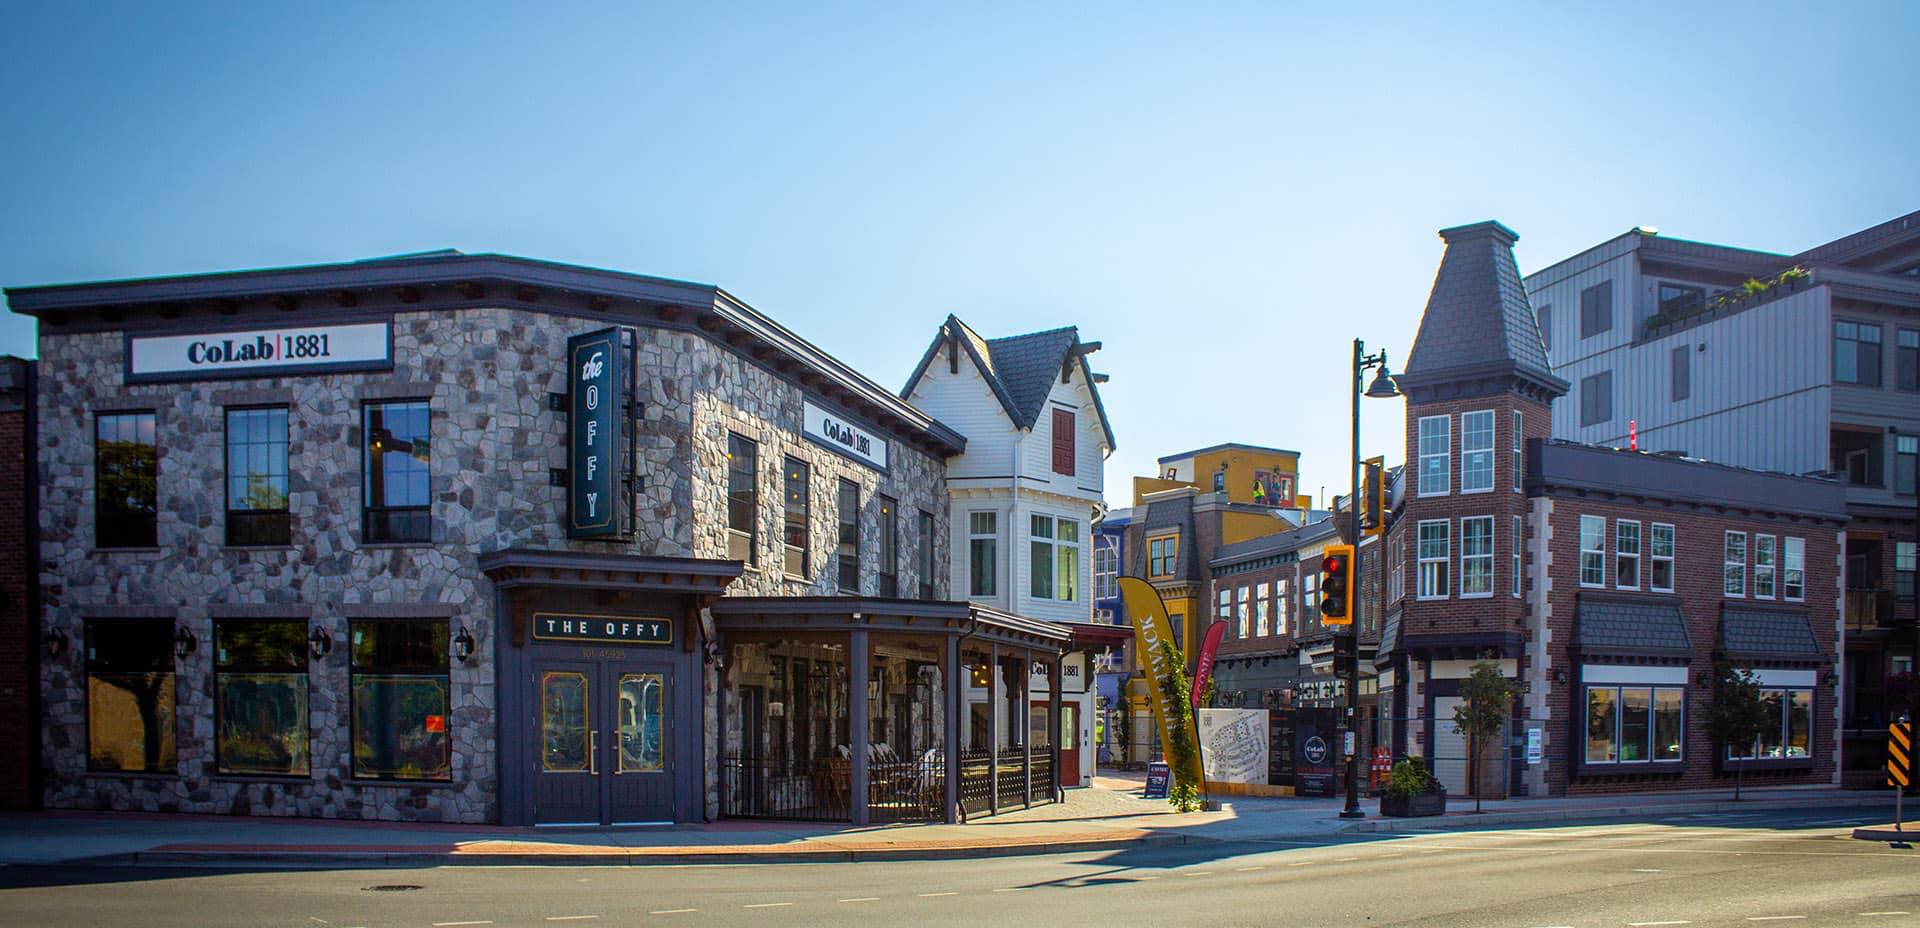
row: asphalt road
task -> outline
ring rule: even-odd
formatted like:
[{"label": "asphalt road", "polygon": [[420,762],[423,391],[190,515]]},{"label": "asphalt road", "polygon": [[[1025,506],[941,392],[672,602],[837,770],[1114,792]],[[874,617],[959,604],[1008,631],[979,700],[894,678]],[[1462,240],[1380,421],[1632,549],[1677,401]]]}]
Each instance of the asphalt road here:
[{"label": "asphalt road", "polygon": [[380,928],[477,928],[481,926],[741,926],[1056,925],[1469,926],[1490,928],[1712,926],[1920,925],[1920,852],[1852,840],[1849,829],[1871,819],[1811,811],[1805,815],[1683,816],[1652,823],[1452,832],[1327,843],[1203,844],[1093,853],[964,861],[611,868],[462,868],[225,872],[153,868],[0,868],[0,926]]}]

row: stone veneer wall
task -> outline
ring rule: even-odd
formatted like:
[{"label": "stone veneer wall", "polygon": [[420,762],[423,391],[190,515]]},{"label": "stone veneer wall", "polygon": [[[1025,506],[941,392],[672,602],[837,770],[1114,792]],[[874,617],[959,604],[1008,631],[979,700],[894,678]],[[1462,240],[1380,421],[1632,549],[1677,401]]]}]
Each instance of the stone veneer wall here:
[{"label": "stone veneer wall", "polygon": [[[565,466],[565,416],[546,409],[546,394],[564,389],[564,340],[607,323],[506,308],[410,311],[394,315],[394,371],[143,385],[123,385],[124,334],[41,332],[41,567],[47,628],[65,630],[76,646],[44,668],[46,804],[51,807],[474,822],[497,819],[493,598],[475,563],[481,553],[512,547],[667,556],[725,558],[725,446],[730,427],[760,432],[762,549],[773,544],[781,523],[780,461],[789,452],[813,465],[812,582],[793,582],[770,570],[749,571],[732,592],[762,595],[833,593],[834,480],[843,473],[863,483],[863,588],[873,591],[879,528],[876,493],[895,495],[901,503],[901,590],[917,592],[916,511],[931,511],[943,536],[947,509],[943,461],[893,441],[891,474],[884,475],[800,437],[802,390],[697,332],[639,328],[638,398],[644,403],[636,471],[643,479],[636,539],[627,545],[566,540],[564,490],[549,485],[548,469]],[[479,642],[471,665],[453,664],[453,778],[450,784],[388,784],[351,779],[347,704],[347,612],[408,613],[408,603],[470,629]],[[272,604],[277,612],[306,610],[337,642],[331,654],[310,666],[311,777],[266,780],[213,774],[212,613],[229,604]],[[202,646],[178,663],[177,775],[94,774],[86,769],[83,618],[166,613],[193,629]],[[361,407],[364,400],[432,398],[433,542],[420,545],[361,545]],[[283,548],[223,547],[224,406],[279,403],[291,406],[289,458],[293,545]],[[96,552],[93,547],[93,414],[154,408],[159,442],[158,548]],[[945,551],[936,551],[936,594],[945,596]],[[708,673],[709,762],[717,733]]]}]

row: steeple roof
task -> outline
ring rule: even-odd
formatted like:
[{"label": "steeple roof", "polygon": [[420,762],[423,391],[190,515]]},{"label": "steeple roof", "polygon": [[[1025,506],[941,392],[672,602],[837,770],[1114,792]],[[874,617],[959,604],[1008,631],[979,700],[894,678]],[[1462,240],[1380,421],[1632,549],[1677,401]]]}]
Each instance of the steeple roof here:
[{"label": "steeple roof", "polygon": [[1510,375],[1530,382],[1554,396],[1565,395],[1568,384],[1554,375],[1511,249],[1519,236],[1499,222],[1487,221],[1439,231],[1446,246],[1406,368],[1397,379],[1403,388],[1436,385],[1457,380],[1480,379]]}]

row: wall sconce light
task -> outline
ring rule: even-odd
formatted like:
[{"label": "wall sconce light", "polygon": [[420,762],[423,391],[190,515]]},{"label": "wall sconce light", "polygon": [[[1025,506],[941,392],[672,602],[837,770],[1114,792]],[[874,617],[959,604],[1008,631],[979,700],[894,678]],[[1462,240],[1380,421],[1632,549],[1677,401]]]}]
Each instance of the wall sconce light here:
[{"label": "wall sconce light", "polygon": [[1565,686],[1568,681],[1568,673],[1564,667],[1560,667],[1554,669],[1553,678],[1554,684],[1558,686]]},{"label": "wall sconce light", "polygon": [[469,629],[463,626],[454,639],[454,644],[456,659],[463,663],[469,663],[476,650],[476,641]]},{"label": "wall sconce light", "polygon": [[309,636],[310,651],[312,659],[317,660],[323,659],[330,653],[333,643],[330,633],[323,627],[315,626]]},{"label": "wall sconce light", "polygon": [[48,658],[54,660],[61,658],[67,650],[70,644],[69,638],[63,630],[54,629],[46,636],[45,643]]},{"label": "wall sconce light", "polygon": [[183,659],[196,651],[197,647],[197,638],[187,626],[183,624],[178,626],[174,638],[176,657]]},{"label": "wall sconce light", "polygon": [[986,665],[982,663],[971,665],[971,683],[974,688],[986,688],[989,683],[989,678]]}]

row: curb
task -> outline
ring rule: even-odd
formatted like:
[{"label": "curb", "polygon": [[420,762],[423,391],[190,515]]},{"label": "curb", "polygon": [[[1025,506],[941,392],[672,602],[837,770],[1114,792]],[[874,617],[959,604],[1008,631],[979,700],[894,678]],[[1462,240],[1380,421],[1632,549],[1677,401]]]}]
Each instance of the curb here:
[{"label": "curb", "polygon": [[1911,847],[1911,841],[1920,837],[1920,831],[1904,830],[1896,832],[1890,829],[1880,828],[1858,828],[1853,831],[1852,835],[1854,839],[1891,844],[1897,847]]},{"label": "curb", "polygon": [[1147,846],[1180,846],[1209,839],[1186,835],[1145,834],[1124,837],[1058,841],[1051,840],[995,845],[938,845],[865,848],[825,848],[818,850],[691,850],[683,848],[568,851],[533,853],[512,852],[464,854],[410,851],[239,852],[227,851],[153,850],[80,858],[59,862],[63,866],[114,867],[184,867],[282,869],[408,868],[442,866],[571,866],[620,867],[956,860],[1126,849]]},{"label": "curb", "polygon": [[1488,812],[1476,816],[1470,813],[1420,818],[1370,819],[1349,826],[1341,832],[1352,834],[1422,832],[1457,826],[1491,826],[1591,820],[1622,817],[1648,819],[1667,815],[1811,808],[1830,809],[1876,808],[1889,804],[1890,800],[1877,797],[1837,797],[1812,799],[1786,799],[1712,800],[1688,803],[1676,803],[1655,809],[1642,805],[1603,806],[1558,810]]}]

